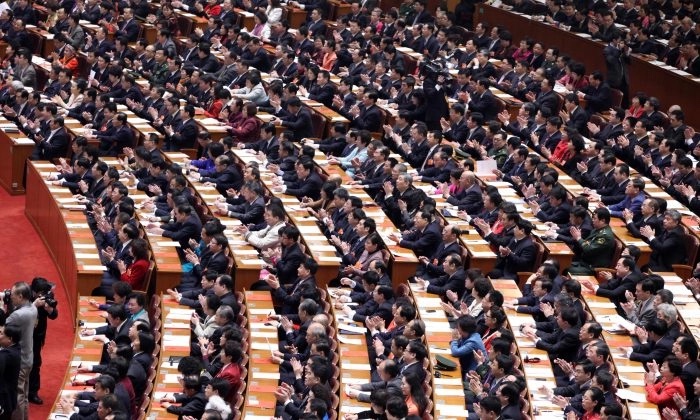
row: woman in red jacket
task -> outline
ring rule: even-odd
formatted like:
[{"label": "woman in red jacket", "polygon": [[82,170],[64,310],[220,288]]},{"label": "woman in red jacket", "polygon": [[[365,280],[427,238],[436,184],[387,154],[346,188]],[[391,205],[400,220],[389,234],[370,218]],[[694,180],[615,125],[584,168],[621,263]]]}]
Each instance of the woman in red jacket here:
[{"label": "woman in red jacket", "polygon": [[260,121],[255,116],[257,113],[257,106],[252,102],[244,105],[242,114],[242,118],[235,122],[229,125],[232,127],[229,130],[234,138],[238,142],[249,143],[254,142],[259,139],[260,131]]},{"label": "woman in red jacket", "polygon": [[214,92],[215,99],[212,104],[209,108],[205,113],[206,116],[213,118],[218,118],[224,106],[228,101],[231,97],[230,92],[222,87],[217,87]]},{"label": "woman in red jacket", "polygon": [[676,393],[685,398],[685,388],[680,377],[683,370],[682,362],[674,356],[667,356],[660,368],[660,379],[656,381],[657,372],[650,368],[650,372],[645,375],[645,387],[648,401],[658,405],[660,410],[668,407],[679,412],[673,397]]},{"label": "woman in red jacket", "polygon": [[241,371],[240,362],[242,358],[242,351],[239,343],[232,341],[226,341],[220,353],[220,358],[223,365],[220,371],[216,374],[215,378],[222,378],[227,380],[231,386],[226,400],[231,401],[240,387],[241,383]]},{"label": "woman in red jacket", "polygon": [[125,263],[122,261],[117,262],[118,268],[121,274],[120,280],[129,283],[132,287],[133,290],[142,290],[144,286],[144,282],[147,274],[150,263],[148,257],[148,247],[147,243],[144,239],[138,238],[133,240],[130,251],[135,261],[127,268]]}]

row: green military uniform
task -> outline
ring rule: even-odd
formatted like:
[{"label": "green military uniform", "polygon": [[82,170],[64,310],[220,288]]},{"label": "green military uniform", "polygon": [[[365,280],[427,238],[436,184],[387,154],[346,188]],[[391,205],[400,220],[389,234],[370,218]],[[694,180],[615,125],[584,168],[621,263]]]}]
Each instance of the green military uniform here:
[{"label": "green military uniform", "polygon": [[152,76],[150,80],[154,85],[159,86],[163,86],[168,77],[169,72],[167,63],[164,63],[159,66],[157,65],[153,71]]},{"label": "green military uniform", "polygon": [[576,258],[569,270],[569,274],[582,275],[595,275],[594,268],[605,267],[610,267],[612,263],[612,259],[615,247],[614,235],[609,225],[599,229],[594,229],[587,238],[578,240],[575,244]]},{"label": "green military uniform", "polygon": [[506,147],[502,147],[504,148],[496,149],[492,148],[488,153],[488,157],[492,159],[496,160],[498,169],[500,169],[506,160],[508,156],[508,153]]}]

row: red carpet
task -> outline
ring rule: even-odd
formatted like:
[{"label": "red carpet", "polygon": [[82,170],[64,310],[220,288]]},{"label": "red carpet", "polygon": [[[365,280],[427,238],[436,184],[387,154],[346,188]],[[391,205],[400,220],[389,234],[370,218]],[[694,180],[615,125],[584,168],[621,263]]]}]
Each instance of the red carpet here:
[{"label": "red carpet", "polygon": [[4,222],[5,230],[0,237],[0,265],[4,270],[0,284],[0,290],[8,289],[15,281],[25,281],[30,282],[33,277],[38,276],[44,277],[57,284],[55,292],[60,316],[55,320],[49,322],[46,344],[42,352],[43,364],[41,369],[42,377],[40,396],[45,402],[42,406],[30,404],[30,419],[47,418],[58,393],[61,388],[68,363],[68,357],[72,351],[74,333],[72,316],[61,303],[66,301],[66,295],[57,270],[49,254],[40,238],[24,214],[25,196],[11,196],[0,186],[0,220]]}]

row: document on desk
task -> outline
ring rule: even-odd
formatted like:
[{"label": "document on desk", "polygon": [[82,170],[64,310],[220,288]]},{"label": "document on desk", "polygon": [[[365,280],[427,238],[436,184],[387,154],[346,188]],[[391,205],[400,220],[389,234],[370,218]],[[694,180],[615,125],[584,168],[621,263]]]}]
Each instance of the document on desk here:
[{"label": "document on desk", "polygon": [[469,413],[464,406],[457,405],[439,404],[435,404],[435,410],[441,413],[441,417],[445,416],[445,415],[457,418],[468,418]]},{"label": "document on desk", "polygon": [[424,321],[426,329],[426,331],[437,332],[452,332],[452,328],[450,327],[449,323],[445,322],[427,321]]},{"label": "document on desk", "polygon": [[100,258],[99,254],[95,253],[75,253],[75,257],[79,259],[100,259]]},{"label": "document on desk", "polygon": [[353,345],[362,345],[362,340],[358,338],[352,338],[344,336],[340,334],[337,334],[338,339],[342,344]]},{"label": "document on desk", "polygon": [[368,364],[350,363],[346,363],[341,361],[342,369],[347,370],[356,370],[365,371],[369,372],[371,370],[371,366]]},{"label": "document on desk", "polygon": [[435,385],[447,386],[461,386],[462,382],[461,378],[447,378],[443,377],[437,378],[437,377],[432,379]]},{"label": "document on desk", "polygon": [[274,346],[268,342],[257,341],[253,341],[250,345],[250,348],[254,350],[268,351],[272,352],[275,350],[275,346]]},{"label": "document on desk", "polygon": [[107,271],[107,269],[105,266],[99,265],[80,265],[81,269],[81,270],[88,271]]},{"label": "document on desk", "polygon": [[364,326],[359,326],[343,323],[345,324],[338,324],[338,330],[344,332],[342,333],[351,334],[364,334],[367,332],[367,328]]},{"label": "document on desk", "polygon": [[180,247],[180,243],[175,241],[159,241],[155,243],[157,244],[155,245],[162,247]]},{"label": "document on desk", "polygon": [[635,402],[647,402],[646,394],[627,390],[629,389],[618,389],[616,394],[619,398]]},{"label": "document on desk", "polygon": [[252,374],[254,379],[274,379],[278,380],[280,376],[278,372],[265,372],[257,371],[253,370]]},{"label": "document on desk", "polygon": [[596,301],[588,300],[587,303],[589,307],[589,308],[604,309],[615,309],[615,304],[609,301]]},{"label": "document on desk", "polygon": [[173,313],[171,312],[166,316],[166,320],[170,321],[171,320],[180,320],[189,321],[191,318],[191,314],[185,314]]}]

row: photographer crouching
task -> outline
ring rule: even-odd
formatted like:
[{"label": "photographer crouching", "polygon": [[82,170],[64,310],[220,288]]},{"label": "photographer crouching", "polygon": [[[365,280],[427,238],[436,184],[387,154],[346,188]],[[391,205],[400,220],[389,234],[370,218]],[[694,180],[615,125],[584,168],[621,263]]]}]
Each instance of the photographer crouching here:
[{"label": "photographer crouching", "polygon": [[57,304],[53,291],[55,284],[51,283],[44,278],[40,277],[36,277],[32,280],[31,287],[34,301],[34,305],[37,309],[37,323],[33,335],[33,364],[31,372],[29,376],[28,401],[34,404],[43,404],[43,400],[39,397],[38,393],[40,388],[40,369],[42,364],[41,351],[45,343],[48,319],[54,320],[58,317]]}]

